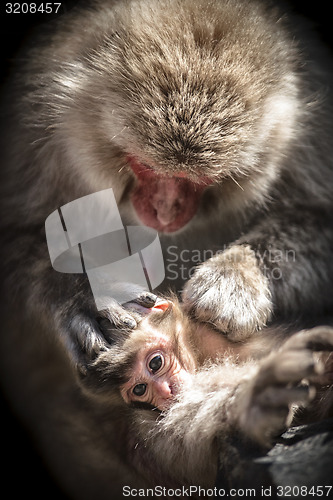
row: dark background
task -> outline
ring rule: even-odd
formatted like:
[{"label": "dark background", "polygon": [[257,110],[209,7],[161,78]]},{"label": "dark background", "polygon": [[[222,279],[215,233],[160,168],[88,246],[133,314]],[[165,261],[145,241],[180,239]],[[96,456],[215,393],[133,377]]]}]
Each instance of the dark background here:
[{"label": "dark background", "polygon": [[[0,402],[2,438],[1,448],[2,452],[2,484],[12,499],[21,494],[26,496],[31,495],[35,498],[40,498],[45,496],[49,499],[65,499],[65,495],[59,489],[46,469],[28,433],[12,413],[9,406],[4,398],[0,398]],[[35,14],[5,14],[7,0],[1,0],[0,11],[0,18],[1,40],[0,46],[1,68],[1,82],[6,80],[11,70],[12,62],[18,50],[23,46],[40,24],[52,23],[53,18],[62,15],[74,6],[83,2],[83,0],[58,0],[62,5],[57,15]],[[318,0],[310,2],[304,2],[304,0],[291,0],[289,3],[295,12],[310,20],[324,43],[333,49],[333,32],[332,25],[331,2],[324,0]],[[23,0],[15,1],[11,3],[23,3]],[[38,5],[43,0],[34,0]],[[26,3],[31,3],[31,0],[26,0]]]},{"label": "dark background", "polygon": [[[62,4],[57,15],[43,14],[5,14],[7,0],[1,0],[0,12],[1,40],[0,48],[1,66],[1,77],[4,78],[10,70],[11,64],[11,60],[15,55],[16,51],[20,48],[39,25],[51,22],[53,18],[62,15],[72,8],[77,4],[83,3],[85,0],[56,0]],[[333,49],[333,35],[332,22],[331,3],[326,0],[307,1],[301,0],[294,0],[286,1],[282,0],[281,4],[291,5],[293,10],[312,21],[315,29],[319,32],[322,40]],[[32,0],[13,0],[13,3],[32,3]],[[33,0],[38,4],[42,0]]]},{"label": "dark background", "polygon": [[[38,29],[38,25],[47,25],[47,23],[52,23],[53,19],[64,14],[76,5],[80,3],[80,0],[52,0],[52,3],[61,3],[61,6],[56,14],[37,13],[33,14],[6,14],[6,4],[8,0],[1,0],[0,4],[1,42],[0,46],[1,68],[1,75],[2,81],[10,72],[12,58],[14,58],[16,53],[33,34],[34,30]],[[38,5],[42,3],[46,4],[50,0],[10,0],[12,4],[17,3],[21,4],[26,3],[30,4],[35,3]]]}]

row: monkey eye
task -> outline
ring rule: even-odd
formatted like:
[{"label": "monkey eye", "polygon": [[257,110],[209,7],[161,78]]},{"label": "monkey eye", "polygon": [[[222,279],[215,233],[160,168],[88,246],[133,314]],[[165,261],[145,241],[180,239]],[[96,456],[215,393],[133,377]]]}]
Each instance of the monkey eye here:
[{"label": "monkey eye", "polygon": [[159,371],[164,365],[164,359],[162,355],[160,354],[156,354],[158,355],[154,355],[149,362],[148,366],[151,371],[153,374]]},{"label": "monkey eye", "polygon": [[147,386],[145,383],[140,383],[142,384],[137,384],[133,389],[132,391],[135,396],[143,396],[145,394]]}]

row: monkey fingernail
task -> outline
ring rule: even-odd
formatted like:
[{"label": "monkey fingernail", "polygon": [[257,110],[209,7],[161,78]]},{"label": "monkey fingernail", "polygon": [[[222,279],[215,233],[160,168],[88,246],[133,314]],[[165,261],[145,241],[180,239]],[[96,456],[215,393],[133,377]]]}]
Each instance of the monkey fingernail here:
[{"label": "monkey fingernail", "polygon": [[155,305],[157,298],[158,297],[154,294],[149,292],[145,292],[138,297],[137,302],[146,307],[149,308]]},{"label": "monkey fingernail", "polygon": [[137,324],[135,320],[132,318],[130,317],[126,317],[121,319],[122,323],[127,327],[132,329],[136,328]]}]

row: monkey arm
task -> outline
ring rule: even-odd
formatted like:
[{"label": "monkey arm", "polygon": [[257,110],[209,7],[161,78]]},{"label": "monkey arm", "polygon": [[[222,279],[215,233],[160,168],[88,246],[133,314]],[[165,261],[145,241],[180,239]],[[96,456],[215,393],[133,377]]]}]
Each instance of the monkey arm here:
[{"label": "monkey arm", "polygon": [[[317,218],[315,209],[307,210],[281,209],[263,219],[248,233],[239,239],[224,252],[215,256],[199,266],[184,288],[183,297],[185,308],[202,321],[211,322],[233,340],[239,340],[249,337],[255,331],[264,327],[273,315],[285,320],[296,315],[317,315],[323,313],[331,301],[330,289],[333,277],[330,250],[333,246],[332,224],[328,216],[324,217],[321,212]],[[321,231],[318,231],[319,219]]]},{"label": "monkey arm", "polygon": [[280,213],[272,214],[258,225],[247,235],[240,239],[237,243],[250,245],[256,255],[261,273],[267,278],[275,315],[286,318],[293,315],[322,314],[331,303],[331,285],[333,277],[333,272],[330,254],[333,244],[332,222],[331,215],[314,208],[306,209],[301,207],[297,209],[282,209]]},{"label": "monkey arm", "polygon": [[[44,326],[45,334],[57,333],[57,337],[63,344],[71,361],[84,372],[86,366],[102,351],[107,350],[110,340],[110,329],[103,329],[101,323],[101,317],[119,328],[132,328],[136,326],[135,315],[121,307],[117,302],[108,297],[108,308],[102,312],[98,312],[89,284],[87,276],[83,274],[69,274],[57,272],[52,268],[46,245],[45,235],[43,231],[31,227],[27,229],[14,227],[3,232],[10,241],[12,252],[7,252],[2,261],[7,263],[2,270],[3,301],[6,305],[7,311],[16,315],[19,308],[21,320],[27,323],[33,321]],[[156,300],[156,296],[148,292],[138,293],[137,301],[144,306],[151,307]]]}]

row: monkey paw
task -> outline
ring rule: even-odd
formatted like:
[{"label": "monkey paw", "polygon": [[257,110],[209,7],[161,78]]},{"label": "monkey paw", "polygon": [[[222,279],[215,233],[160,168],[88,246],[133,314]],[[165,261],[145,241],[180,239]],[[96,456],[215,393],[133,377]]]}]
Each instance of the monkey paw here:
[{"label": "monkey paw", "polygon": [[228,335],[231,340],[237,341],[247,338],[255,331],[263,327],[270,318],[272,307],[267,279],[260,270],[254,253],[249,246],[241,245],[234,245],[221,254],[217,255],[200,265],[196,270],[193,276],[186,284],[183,293],[183,299],[186,310],[195,316],[198,320],[210,323]]},{"label": "monkey paw", "polygon": [[[69,334],[70,350],[73,356],[75,362],[80,372],[85,375],[88,367],[102,351],[106,351],[115,340],[122,332],[135,329],[143,314],[132,308],[126,308],[126,304],[122,306],[114,300],[109,298],[108,305],[104,310],[97,313],[93,311],[91,306],[87,306],[84,311],[82,307],[80,313],[75,309],[75,314],[67,319],[65,327]],[[151,308],[155,303],[157,298],[153,293],[142,291],[138,292],[136,299],[132,301],[142,308]]]},{"label": "monkey paw", "polygon": [[[318,327],[311,330],[299,332],[288,340],[279,351],[266,358],[261,364],[258,372],[249,382],[242,387],[242,393],[237,400],[242,407],[238,409],[240,427],[248,437],[264,445],[269,445],[272,438],[278,435],[290,425],[293,415],[293,406],[298,405],[305,405],[312,400],[316,392],[314,386],[325,370],[325,365],[320,356],[314,356],[314,351],[333,351],[333,327]],[[308,384],[300,384],[305,379]]]}]

